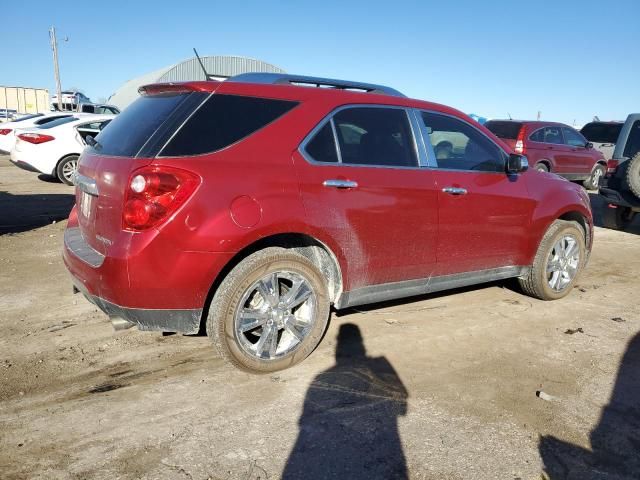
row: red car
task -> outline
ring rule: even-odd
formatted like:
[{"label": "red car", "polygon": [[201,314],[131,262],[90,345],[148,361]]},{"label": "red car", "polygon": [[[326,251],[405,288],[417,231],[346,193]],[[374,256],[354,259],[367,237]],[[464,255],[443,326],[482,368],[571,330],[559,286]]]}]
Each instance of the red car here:
[{"label": "red car", "polygon": [[572,181],[580,181],[587,189],[592,190],[597,188],[599,179],[605,175],[607,166],[606,160],[601,152],[594,148],[593,144],[587,141],[583,135],[571,127],[560,123],[536,121],[490,120],[484,125],[518,153],[526,155],[536,170],[554,173]]},{"label": "red car", "polygon": [[64,260],[76,287],[118,324],[142,329],[195,333],[204,327],[223,356],[236,366],[256,373],[283,369],[305,359],[319,343],[327,326],[331,306],[337,309],[513,277],[517,277],[526,293],[545,300],[562,298],[570,292],[590,253],[592,238],[592,216],[587,195],[580,187],[554,175],[527,172],[527,160],[467,116],[449,107],[407,98],[388,87],[333,80],[272,74],[245,74],[225,81],[151,85],[140,89],[141,96],[99,134],[81,156],[76,181],[76,206],[71,213],[64,237]]}]

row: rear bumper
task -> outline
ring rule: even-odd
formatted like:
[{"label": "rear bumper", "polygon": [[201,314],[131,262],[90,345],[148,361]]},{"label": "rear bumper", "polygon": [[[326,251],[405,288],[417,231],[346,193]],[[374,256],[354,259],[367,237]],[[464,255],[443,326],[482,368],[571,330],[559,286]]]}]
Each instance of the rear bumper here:
[{"label": "rear bumper", "polygon": [[44,173],[32,165],[24,161],[15,159],[13,157],[10,157],[10,161],[17,167],[27,171],[38,173]]},{"label": "rear bumper", "polygon": [[[142,330],[154,330],[189,333],[197,333],[210,289],[216,277],[233,254],[208,252],[183,252],[167,247],[157,237],[158,245],[151,242],[140,252],[122,256],[105,255],[92,248],[83,238],[75,219],[70,219],[64,238],[63,260],[71,275],[73,284],[86,297],[113,320],[122,319],[137,326]],[[158,258],[157,248],[163,256]]]},{"label": "rear bumper", "polygon": [[629,192],[621,191],[619,187],[621,183],[618,178],[609,177],[601,178],[599,184],[599,192],[606,203],[631,208],[635,210],[640,208],[640,199],[639,199]]}]

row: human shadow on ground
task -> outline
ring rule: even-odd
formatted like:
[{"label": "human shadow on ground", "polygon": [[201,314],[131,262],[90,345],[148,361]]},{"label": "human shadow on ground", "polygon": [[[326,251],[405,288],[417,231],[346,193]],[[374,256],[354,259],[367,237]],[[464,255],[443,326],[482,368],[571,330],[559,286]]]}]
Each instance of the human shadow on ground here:
[{"label": "human shadow on ground", "polygon": [[378,479],[408,479],[407,468],[398,430],[398,417],[406,414],[408,394],[396,371],[385,357],[371,357],[367,356],[359,328],[349,323],[340,326],[336,350],[336,364],[316,377],[308,389],[302,414],[299,420],[299,434],[286,465],[282,478],[288,480],[305,478],[310,480],[329,479],[371,480]]},{"label": "human shadow on ground", "polygon": [[551,436],[544,436],[540,438],[539,448],[546,472],[551,480],[569,480],[640,479],[640,332],[630,342],[621,363],[609,404],[604,407],[599,422],[590,435],[591,451]]},{"label": "human shadow on ground", "polygon": [[67,219],[76,199],[73,194],[12,194],[0,191],[0,235],[23,232],[44,226],[56,221]]}]

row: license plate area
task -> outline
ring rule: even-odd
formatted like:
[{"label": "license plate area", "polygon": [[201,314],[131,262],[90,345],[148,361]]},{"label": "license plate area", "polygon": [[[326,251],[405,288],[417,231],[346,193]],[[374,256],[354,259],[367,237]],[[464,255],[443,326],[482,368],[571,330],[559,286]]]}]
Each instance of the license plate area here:
[{"label": "license plate area", "polygon": [[94,201],[94,196],[84,191],[81,191],[80,196],[79,209],[81,214],[86,220],[90,220],[92,216],[93,205]]}]

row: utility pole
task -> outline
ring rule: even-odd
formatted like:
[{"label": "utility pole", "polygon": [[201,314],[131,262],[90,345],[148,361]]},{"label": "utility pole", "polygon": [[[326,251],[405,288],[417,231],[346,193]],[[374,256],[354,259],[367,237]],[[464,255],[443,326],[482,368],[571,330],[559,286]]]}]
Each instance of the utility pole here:
[{"label": "utility pole", "polygon": [[58,102],[58,110],[64,110],[64,105],[62,99],[61,83],[60,78],[59,69],[58,52],[58,48],[56,36],[55,27],[52,26],[49,31],[50,40],[51,46],[53,52],[54,72],[55,77],[57,94]]}]

